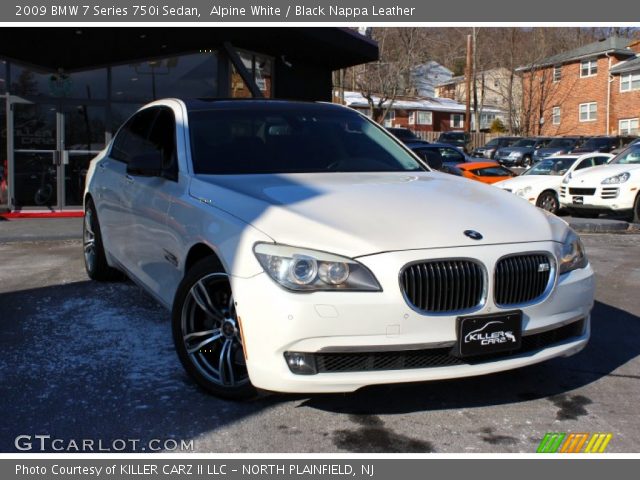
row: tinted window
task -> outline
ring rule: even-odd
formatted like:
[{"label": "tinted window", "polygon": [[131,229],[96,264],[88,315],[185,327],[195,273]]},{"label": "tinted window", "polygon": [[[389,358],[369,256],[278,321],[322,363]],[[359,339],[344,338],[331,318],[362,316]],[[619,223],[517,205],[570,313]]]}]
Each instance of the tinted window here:
[{"label": "tinted window", "polygon": [[154,149],[162,154],[164,170],[177,172],[177,167],[175,143],[176,132],[174,115],[172,110],[168,108],[162,108],[158,113],[149,136],[149,140]]},{"label": "tinted window", "polygon": [[514,147],[532,147],[536,144],[536,140],[534,139],[521,139],[513,144]]},{"label": "tinted window", "polygon": [[501,144],[499,139],[492,139],[492,140],[488,142],[485,146],[488,147],[495,147]]},{"label": "tinted window", "polygon": [[594,165],[603,165],[607,163],[612,157],[594,157]]},{"label": "tinted window", "polygon": [[195,173],[214,174],[237,174],[348,171],[354,172],[381,171],[418,171],[426,169],[407,152],[387,133],[360,115],[344,110],[294,107],[285,104],[266,108],[196,111],[189,114],[190,135],[194,168]]},{"label": "tinted window", "polygon": [[483,177],[494,177],[511,176],[513,175],[511,171],[503,167],[496,166],[494,167],[487,167],[475,170],[473,172],[475,175]]},{"label": "tinted window", "polygon": [[547,147],[551,148],[552,147],[571,147],[575,145],[576,143],[576,139],[555,138],[548,143]]},{"label": "tinted window", "polygon": [[148,135],[158,110],[157,108],[150,108],[141,111],[134,115],[120,130],[115,137],[110,156],[114,159],[122,161],[126,163],[134,156],[151,152],[155,149],[148,139]]},{"label": "tinted window", "polygon": [[585,142],[582,148],[587,149],[595,149],[604,147],[613,146],[614,140],[607,138],[592,138]]}]

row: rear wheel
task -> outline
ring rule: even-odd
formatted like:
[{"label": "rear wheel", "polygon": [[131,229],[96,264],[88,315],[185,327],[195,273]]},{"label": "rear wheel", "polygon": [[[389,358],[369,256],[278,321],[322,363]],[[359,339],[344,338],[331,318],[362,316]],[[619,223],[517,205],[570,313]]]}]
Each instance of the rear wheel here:
[{"label": "rear wheel", "polygon": [[123,274],[117,270],[108,265],[104,248],[102,241],[101,232],[96,210],[92,200],[88,199],[86,203],[83,226],[83,244],[85,268],[88,275],[92,280],[103,281],[119,280],[123,278]]},{"label": "rear wheel", "polygon": [[221,397],[233,399],[253,398],[257,392],[250,382],[244,355],[241,331],[228,275],[220,270],[219,263],[213,258],[205,258],[194,265],[185,276],[178,289],[172,311],[172,326],[174,343],[180,360],[186,370],[199,385],[209,392]]},{"label": "rear wheel", "polygon": [[536,202],[536,206],[556,215],[559,209],[559,203],[558,198],[555,192],[547,191],[543,191],[539,196]]},{"label": "rear wheel", "polygon": [[634,204],[633,212],[631,218],[632,222],[635,223],[640,223],[640,192],[636,197]]}]

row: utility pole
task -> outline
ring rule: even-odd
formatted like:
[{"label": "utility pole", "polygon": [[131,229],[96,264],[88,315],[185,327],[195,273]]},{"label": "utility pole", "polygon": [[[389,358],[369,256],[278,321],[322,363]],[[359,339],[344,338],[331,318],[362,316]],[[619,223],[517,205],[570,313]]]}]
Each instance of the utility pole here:
[{"label": "utility pole", "polygon": [[467,34],[467,46],[466,67],[465,71],[466,81],[466,107],[465,114],[464,131],[468,133],[470,132],[471,108],[470,109],[471,93],[471,86],[472,64],[472,36]]}]

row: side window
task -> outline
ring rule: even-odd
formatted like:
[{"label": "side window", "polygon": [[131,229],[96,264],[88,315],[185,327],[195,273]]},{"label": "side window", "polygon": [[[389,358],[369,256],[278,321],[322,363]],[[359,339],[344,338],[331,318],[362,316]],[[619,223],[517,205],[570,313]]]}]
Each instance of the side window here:
[{"label": "side window", "polygon": [[464,162],[464,156],[458,151],[454,149],[445,147],[440,149],[440,152],[442,156],[444,161],[455,161]]},{"label": "side window", "polygon": [[132,157],[150,152],[154,149],[148,138],[150,129],[154,119],[158,112],[158,108],[150,108],[139,112],[132,117],[118,133],[115,139],[111,152],[111,158],[127,163]]},{"label": "side window", "polygon": [[576,166],[575,170],[578,170],[586,168],[593,166],[593,159],[591,158],[589,158],[582,161]]},{"label": "side window", "polygon": [[593,158],[594,162],[594,165],[598,166],[599,165],[603,165],[607,163],[610,159],[610,157],[599,156]]},{"label": "side window", "polygon": [[176,134],[176,127],[174,113],[170,108],[162,107],[159,110],[149,136],[149,141],[154,150],[158,151],[162,154],[163,162],[163,169],[167,172],[177,174]]}]

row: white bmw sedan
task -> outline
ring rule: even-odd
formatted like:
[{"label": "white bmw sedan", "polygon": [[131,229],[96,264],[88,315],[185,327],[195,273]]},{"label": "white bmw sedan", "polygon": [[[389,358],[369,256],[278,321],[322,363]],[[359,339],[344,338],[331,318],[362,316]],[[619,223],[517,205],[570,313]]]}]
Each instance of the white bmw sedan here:
[{"label": "white bmw sedan", "polygon": [[559,192],[564,176],[583,169],[605,164],[614,156],[606,153],[592,153],[583,155],[561,155],[549,157],[540,161],[521,175],[510,179],[495,183],[494,186],[507,190],[527,200],[531,203],[551,213],[557,213],[560,207]]},{"label": "white bmw sedan", "polygon": [[622,151],[606,165],[595,168],[591,168],[568,174],[563,179],[560,191],[560,202],[562,207],[574,213],[593,214],[612,212],[624,214],[631,221],[640,223],[640,144],[635,144]]},{"label": "white bmw sedan", "polygon": [[434,172],[381,127],[354,111],[338,105],[262,100],[185,101],[170,99],[151,103],[129,118],[108,146],[91,164],[85,197],[84,256],[88,275],[95,280],[109,280],[124,272],[170,310],[176,351],[187,372],[206,390],[231,399],[252,396],[257,389],[287,392],[347,392],[372,384],[425,381],[488,374],[576,353],[588,343],[595,279],[579,237],[563,222],[506,192],[454,176]]}]

